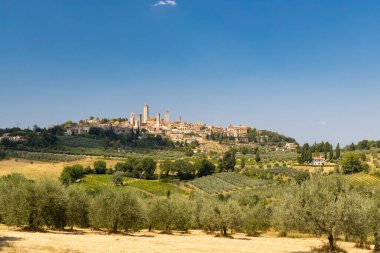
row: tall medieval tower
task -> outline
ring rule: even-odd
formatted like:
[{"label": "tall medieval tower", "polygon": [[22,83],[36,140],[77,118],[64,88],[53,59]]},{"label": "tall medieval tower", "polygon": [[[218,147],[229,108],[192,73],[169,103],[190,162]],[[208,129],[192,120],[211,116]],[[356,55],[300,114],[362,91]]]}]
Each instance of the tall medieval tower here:
[{"label": "tall medieval tower", "polygon": [[144,106],[144,107],[143,122],[146,123],[148,121],[149,117],[149,107],[146,103]]},{"label": "tall medieval tower", "polygon": [[166,122],[170,122],[170,115],[169,110],[166,110],[165,115],[165,120]]}]

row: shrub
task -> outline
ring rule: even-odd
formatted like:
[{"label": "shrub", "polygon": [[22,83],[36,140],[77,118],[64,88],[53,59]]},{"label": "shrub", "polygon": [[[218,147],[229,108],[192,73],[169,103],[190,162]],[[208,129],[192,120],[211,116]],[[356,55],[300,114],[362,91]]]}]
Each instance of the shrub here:
[{"label": "shrub", "polygon": [[106,162],[103,160],[99,160],[94,162],[94,173],[97,174],[105,174],[106,170]]},{"label": "shrub", "polygon": [[114,173],[112,177],[112,179],[113,183],[117,186],[122,186],[123,184],[123,180],[125,173],[121,171],[118,171]]}]

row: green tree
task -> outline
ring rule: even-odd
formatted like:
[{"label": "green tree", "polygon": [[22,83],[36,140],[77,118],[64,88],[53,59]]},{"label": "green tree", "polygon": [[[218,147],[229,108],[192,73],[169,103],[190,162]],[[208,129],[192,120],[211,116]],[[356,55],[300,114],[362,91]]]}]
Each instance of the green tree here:
[{"label": "green tree", "polygon": [[171,204],[169,199],[153,199],[155,200],[151,201],[148,207],[147,214],[147,218],[152,227],[157,229],[161,229],[165,231],[165,232],[169,232],[172,228],[174,221],[174,214],[173,207]]},{"label": "green tree", "polygon": [[365,170],[368,169],[368,165],[363,163],[359,155],[355,153],[349,153],[345,155],[344,155],[341,162],[342,172],[345,174],[350,174],[360,172]]},{"label": "green tree", "polygon": [[80,165],[71,165],[73,166],[68,166],[64,167],[63,171],[62,171],[59,179],[62,183],[63,184],[67,186],[76,182],[76,181],[84,176],[84,171],[82,166]]},{"label": "green tree", "polygon": [[230,150],[231,151],[227,151],[223,156],[223,157],[220,162],[220,166],[223,171],[234,171],[234,170],[236,163],[235,152]]},{"label": "green tree", "polygon": [[103,160],[99,160],[94,162],[94,173],[97,174],[105,174],[107,166],[105,161]]},{"label": "green tree", "polygon": [[144,158],[138,162],[134,169],[134,171],[133,173],[140,178],[149,179],[154,179],[154,175],[156,168],[157,165],[155,161],[151,158]]},{"label": "green tree", "polygon": [[194,166],[197,172],[197,176],[200,177],[201,177],[213,174],[215,171],[215,165],[210,161],[206,159],[199,159],[201,160],[197,160],[194,164]]},{"label": "green tree", "polygon": [[189,157],[193,156],[194,154],[194,153],[191,147],[187,147],[185,150],[185,155]]},{"label": "green tree", "polygon": [[364,248],[368,237],[371,232],[370,216],[371,200],[364,195],[356,190],[351,190],[349,194],[346,197],[343,202],[342,215],[344,217],[339,223],[339,227],[343,234],[356,240],[359,248]]},{"label": "green tree", "polygon": [[116,171],[120,171],[124,172],[127,171],[126,164],[122,162],[117,162],[119,163],[116,163],[114,168],[115,168]]},{"label": "green tree", "polygon": [[246,161],[245,163],[246,160],[243,156],[241,159],[240,168],[243,169],[245,168],[245,165]]},{"label": "green tree", "polygon": [[176,160],[174,163],[174,170],[176,174],[177,177],[181,180],[191,180],[195,178],[195,167],[190,162],[183,160]]},{"label": "green tree", "polygon": [[0,160],[1,160],[5,159],[7,155],[3,148],[1,146],[0,149]]},{"label": "green tree", "polygon": [[143,213],[140,201],[128,191],[121,191],[123,192],[108,190],[104,190],[93,199],[90,206],[90,221],[92,225],[96,228],[106,228],[108,232],[116,232],[120,229],[124,229],[126,230],[138,227],[142,224],[143,220]]},{"label": "green tree", "polygon": [[65,190],[62,185],[55,181],[47,180],[43,181],[36,182],[37,192],[36,205],[39,216],[42,220],[42,223],[48,227],[53,228],[62,229],[65,227],[67,219],[66,213],[67,207],[67,195],[65,194]]},{"label": "green tree", "polygon": [[380,252],[380,192],[378,191],[372,195],[370,204],[367,209],[368,215],[367,213],[368,221],[368,225],[370,232],[373,236],[374,240],[374,252]]},{"label": "green tree", "polygon": [[119,171],[115,172],[112,176],[112,182],[117,186],[122,186],[123,184],[123,180],[125,173],[121,171]]},{"label": "green tree", "polygon": [[174,197],[169,200],[171,207],[172,212],[173,210],[173,225],[176,230],[185,231],[185,232],[189,230],[191,228],[192,224],[192,219],[194,211],[194,205],[193,201],[180,197]]},{"label": "green tree", "polygon": [[276,226],[286,231],[290,229],[294,229],[303,232],[315,234],[326,234],[328,237],[328,246],[330,251],[334,251],[336,248],[335,235],[339,232],[340,222],[345,219],[344,212],[345,204],[347,197],[350,193],[350,187],[341,176],[331,176],[327,177],[319,176],[315,176],[310,180],[306,181],[298,186],[294,186],[283,194],[276,205],[275,214],[276,218],[274,219],[277,223]]},{"label": "green tree", "polygon": [[335,155],[335,159],[339,159],[341,155],[341,152],[339,142],[336,147]]},{"label": "green tree", "polygon": [[163,178],[168,178],[169,176],[174,174],[174,162],[169,160],[165,160],[161,162],[159,167],[160,171],[160,177]]},{"label": "green tree", "polygon": [[260,162],[261,160],[260,153],[258,150],[255,155],[255,160],[256,162]]},{"label": "green tree", "polygon": [[243,209],[243,216],[242,220],[243,228],[248,235],[250,236],[254,236],[258,234],[259,232],[263,232],[267,231],[270,227],[270,223],[271,219],[270,210],[266,208],[265,207],[264,205],[260,203],[254,206],[246,207],[248,208]]},{"label": "green tree", "polygon": [[31,229],[35,229],[40,228],[41,224],[39,221],[37,212],[36,207],[36,189],[35,184],[31,181],[27,180],[23,175],[19,174],[12,174],[0,178],[0,217],[3,222],[7,225],[12,226],[22,226],[27,225]]},{"label": "green tree", "polygon": [[69,187],[67,193],[67,208],[66,212],[67,220],[67,225],[71,227],[72,230],[75,225],[79,227],[84,228],[89,226],[89,197],[84,190],[76,187]]},{"label": "green tree", "polygon": [[226,201],[211,201],[207,204],[202,207],[201,209],[199,218],[203,228],[207,230],[213,231],[218,230],[220,231],[221,235],[226,236],[228,235],[228,229],[235,230],[241,228],[242,218],[242,211],[240,205],[236,201],[228,200]]},{"label": "green tree", "polygon": [[330,161],[334,160],[334,154],[332,150],[329,152],[329,159]]}]

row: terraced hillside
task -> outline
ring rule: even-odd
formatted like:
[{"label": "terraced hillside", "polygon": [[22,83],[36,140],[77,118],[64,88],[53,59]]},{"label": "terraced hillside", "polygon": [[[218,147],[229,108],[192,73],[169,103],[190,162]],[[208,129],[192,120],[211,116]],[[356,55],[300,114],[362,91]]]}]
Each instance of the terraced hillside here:
[{"label": "terraced hillside", "polygon": [[271,184],[271,181],[267,180],[257,179],[250,178],[246,176],[232,172],[226,172],[224,173],[219,173],[212,175],[196,179],[188,183],[189,187],[198,189],[199,190],[212,195],[217,194],[235,191],[243,189],[250,189],[265,186]]},{"label": "terraced hillside", "polygon": [[380,177],[375,176],[364,173],[358,173],[354,174],[348,175],[346,177],[347,179],[352,185],[357,186],[363,186],[376,187],[380,187]]}]

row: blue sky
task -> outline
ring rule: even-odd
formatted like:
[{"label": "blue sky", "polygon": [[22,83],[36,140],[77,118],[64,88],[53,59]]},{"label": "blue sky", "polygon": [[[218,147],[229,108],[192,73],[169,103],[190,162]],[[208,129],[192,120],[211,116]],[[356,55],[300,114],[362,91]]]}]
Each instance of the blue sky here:
[{"label": "blue sky", "polygon": [[224,126],[230,124],[247,124],[262,129],[274,130],[296,138],[299,142],[327,140],[344,144],[363,139],[380,139],[380,1],[302,0],[180,0],[170,1],[142,0],[0,0],[0,127],[11,127],[19,123],[24,127],[35,125],[48,126],[68,120],[78,120],[92,115],[102,117],[127,117],[131,111],[141,112],[144,103],[150,103],[152,114],[169,108],[173,117],[180,114],[184,120]]}]

